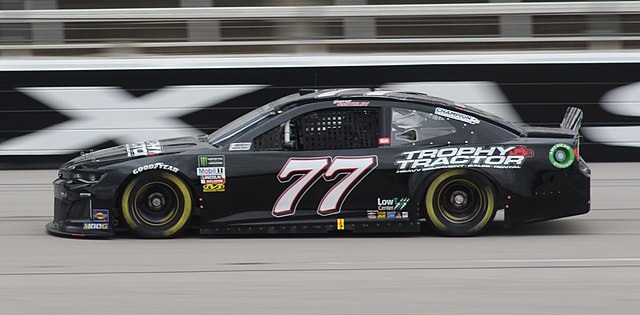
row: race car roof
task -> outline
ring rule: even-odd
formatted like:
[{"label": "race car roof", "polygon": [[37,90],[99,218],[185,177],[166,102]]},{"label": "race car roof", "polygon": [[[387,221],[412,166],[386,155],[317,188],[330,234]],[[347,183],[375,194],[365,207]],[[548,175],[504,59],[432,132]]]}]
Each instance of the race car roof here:
[{"label": "race car roof", "polygon": [[285,97],[286,101],[280,104],[284,105],[306,100],[321,99],[369,98],[397,100],[413,102],[439,106],[480,117],[497,125],[499,125],[521,135],[525,134],[523,128],[513,123],[493,114],[453,101],[429,95],[424,93],[409,91],[400,91],[376,89],[354,88],[346,88],[342,89],[306,90],[300,90],[299,94],[295,94]]}]

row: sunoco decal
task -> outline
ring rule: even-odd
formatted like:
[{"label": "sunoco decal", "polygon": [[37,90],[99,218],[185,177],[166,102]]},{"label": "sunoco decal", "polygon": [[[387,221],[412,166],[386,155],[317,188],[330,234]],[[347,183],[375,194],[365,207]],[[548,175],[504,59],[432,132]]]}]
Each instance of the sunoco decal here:
[{"label": "sunoco decal", "polygon": [[95,222],[109,222],[109,210],[105,209],[92,209],[92,221]]},{"label": "sunoco decal", "polygon": [[154,156],[162,153],[162,148],[159,140],[154,140],[150,141],[142,142],[131,144],[127,144],[126,147],[127,154],[129,157],[150,156]]},{"label": "sunoco decal", "polygon": [[133,174],[138,174],[144,171],[151,170],[167,170],[176,173],[180,170],[176,167],[162,163],[154,163],[152,164],[145,165],[137,168],[132,171]]},{"label": "sunoco decal", "polygon": [[480,120],[472,116],[454,111],[438,107],[438,108],[435,109],[435,114],[444,117],[464,122],[471,124],[479,124]]},{"label": "sunoco decal", "polygon": [[398,166],[397,173],[401,173],[432,170],[437,169],[466,167],[516,169],[521,167],[525,159],[534,155],[534,151],[522,146],[511,146],[507,147],[501,146],[492,146],[490,147],[465,147],[459,148],[453,147],[437,149],[428,149],[405,152],[401,153],[401,158],[394,163]]}]

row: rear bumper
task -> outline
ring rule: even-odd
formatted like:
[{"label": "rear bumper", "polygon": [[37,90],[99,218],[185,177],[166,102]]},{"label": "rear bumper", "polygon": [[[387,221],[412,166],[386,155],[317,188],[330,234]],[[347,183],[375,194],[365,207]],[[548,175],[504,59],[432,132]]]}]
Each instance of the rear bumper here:
[{"label": "rear bumper", "polygon": [[585,162],[581,160],[572,167],[563,170],[548,172],[542,175],[542,183],[534,188],[530,196],[522,197],[514,196],[513,200],[509,203],[509,209],[506,210],[506,225],[512,225],[542,221],[578,215],[585,214],[590,211],[590,170]]},{"label": "rear bumper", "polygon": [[94,208],[94,203],[92,199],[93,194],[87,190],[88,185],[68,184],[66,180],[62,179],[57,179],[53,182],[54,188],[54,216],[53,221],[47,224],[46,228],[49,233],[58,235],[77,236],[93,236],[104,237],[113,236],[112,224],[109,211],[108,209],[98,209]]}]

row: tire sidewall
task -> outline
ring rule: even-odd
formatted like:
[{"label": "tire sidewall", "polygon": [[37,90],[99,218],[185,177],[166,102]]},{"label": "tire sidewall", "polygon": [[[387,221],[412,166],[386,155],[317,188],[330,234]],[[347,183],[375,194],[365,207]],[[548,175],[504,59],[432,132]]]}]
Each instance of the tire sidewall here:
[{"label": "tire sidewall", "polygon": [[[176,174],[164,171],[158,171],[154,170],[141,173],[132,178],[125,188],[122,195],[121,202],[121,207],[122,217],[134,234],[139,237],[146,238],[168,238],[178,236],[187,226],[192,214],[193,196],[189,188],[183,180],[179,178]],[[166,223],[160,226],[149,225],[142,220],[135,207],[136,199],[141,188],[150,183],[160,183],[169,188],[175,193],[176,201],[176,215]]]}]

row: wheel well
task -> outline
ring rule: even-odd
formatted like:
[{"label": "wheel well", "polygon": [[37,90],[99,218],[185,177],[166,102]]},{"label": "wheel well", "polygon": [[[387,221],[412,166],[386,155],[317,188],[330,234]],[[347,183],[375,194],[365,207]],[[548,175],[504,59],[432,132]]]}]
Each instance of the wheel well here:
[{"label": "wheel well", "polygon": [[[184,174],[180,172],[174,173],[162,170],[150,170],[156,172],[163,172],[170,173],[175,175],[181,180],[185,183],[188,190],[192,197],[192,223],[193,222],[198,220],[193,220],[193,218],[198,218],[200,214],[199,210],[201,210],[196,206],[197,202],[197,197],[195,193],[195,189],[191,183],[188,179]],[[115,209],[118,217],[122,215],[121,212],[121,202],[124,190],[138,174],[130,174],[121,182],[116,191],[114,202],[113,209]]]},{"label": "wheel well", "polygon": [[[428,189],[434,180],[439,176],[454,169],[442,169],[444,170],[439,170],[427,175],[422,180],[414,192],[414,199],[418,208],[419,214],[419,219],[427,219],[425,210],[426,205],[424,196],[426,195]],[[496,201],[496,206],[504,203],[503,192],[496,183],[495,179],[489,174],[483,171],[469,168],[462,169],[471,172],[483,177],[489,182],[493,189],[495,193]]]}]

